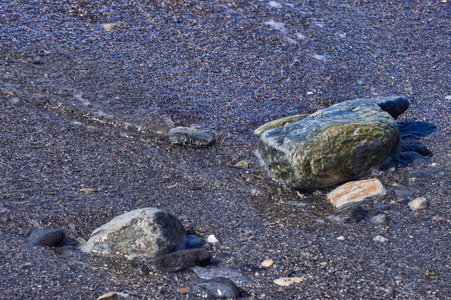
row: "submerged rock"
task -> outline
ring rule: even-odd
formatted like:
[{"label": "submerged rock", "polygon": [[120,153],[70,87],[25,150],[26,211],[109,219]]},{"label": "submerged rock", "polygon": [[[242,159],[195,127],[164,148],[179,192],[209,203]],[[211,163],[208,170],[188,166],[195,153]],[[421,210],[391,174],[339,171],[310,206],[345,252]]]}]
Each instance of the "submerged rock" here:
[{"label": "submerged rock", "polygon": [[343,102],[318,111],[297,122],[264,131],[261,135],[258,147],[258,153],[270,175],[274,180],[298,189],[312,189],[326,187],[362,175],[388,158],[399,147],[399,131],[398,126],[394,118],[408,108],[408,101],[399,97],[388,97],[386,98],[366,99]]},{"label": "submerged rock", "polygon": [[217,277],[210,280],[207,280],[194,286],[191,291],[191,295],[205,299],[238,299],[241,294],[239,289],[233,281],[229,279],[221,277]]},{"label": "submerged rock", "polygon": [[170,130],[168,134],[171,144],[176,145],[182,145],[187,147],[196,148],[200,148],[212,146],[215,142],[214,136],[206,132],[198,130],[193,128],[181,127],[177,127]]},{"label": "submerged rock", "polygon": [[367,198],[377,196],[382,196],[386,194],[386,191],[383,186],[381,182],[377,179],[369,179],[367,180],[362,180],[349,182],[345,184],[338,187],[331,192],[327,196],[328,200],[337,208],[341,207],[348,204],[353,203],[360,202]]},{"label": "submerged rock", "polygon": [[27,243],[33,246],[40,246],[55,247],[62,246],[65,236],[64,230],[56,229],[34,228],[28,235],[25,239]]},{"label": "submerged rock", "polygon": [[109,222],[94,230],[86,244],[83,250],[88,253],[101,256],[112,257],[123,257],[127,259],[144,258],[152,258],[169,253],[184,243],[186,236],[186,230],[182,224],[172,213],[156,208],[144,208],[131,211],[116,217]]}]

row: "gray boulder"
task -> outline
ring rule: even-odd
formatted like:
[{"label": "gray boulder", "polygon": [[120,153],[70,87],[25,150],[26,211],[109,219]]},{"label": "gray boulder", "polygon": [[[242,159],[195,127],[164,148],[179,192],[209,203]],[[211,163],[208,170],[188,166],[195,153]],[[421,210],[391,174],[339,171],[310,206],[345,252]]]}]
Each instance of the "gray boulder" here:
[{"label": "gray boulder", "polygon": [[186,231],[183,225],[174,215],[167,211],[155,208],[144,208],[131,211],[114,218],[109,222],[94,230],[86,244],[83,251],[94,255],[110,257],[122,257],[127,259],[144,258],[152,258],[172,252],[180,246],[184,244],[186,236]]},{"label": "gray boulder", "polygon": [[364,99],[343,102],[318,111],[297,122],[264,131],[260,137],[258,148],[258,155],[271,176],[274,180],[297,189],[313,189],[331,186],[346,180],[358,177],[384,161],[399,147],[399,133],[398,126],[394,118],[398,116],[408,108],[409,103],[406,99],[399,97],[385,97],[387,98]]}]

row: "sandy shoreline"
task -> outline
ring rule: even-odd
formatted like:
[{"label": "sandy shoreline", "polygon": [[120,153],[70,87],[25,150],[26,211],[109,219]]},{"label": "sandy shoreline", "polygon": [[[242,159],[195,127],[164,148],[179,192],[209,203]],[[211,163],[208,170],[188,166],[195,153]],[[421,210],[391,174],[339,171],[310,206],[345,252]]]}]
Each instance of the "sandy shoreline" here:
[{"label": "sandy shoreline", "polygon": [[[0,192],[0,299],[94,299],[111,290],[130,295],[130,299],[191,299],[176,289],[192,287],[201,280],[191,269],[176,273],[142,272],[141,267],[124,262],[91,257],[70,246],[59,249],[29,246],[23,239],[32,227],[62,228],[70,239],[87,239],[93,230],[123,212],[148,206],[168,209],[180,218],[183,224],[202,237],[214,234],[221,243],[207,246],[219,263],[211,268],[239,268],[246,264],[257,266],[268,257],[275,261],[274,267],[256,273],[244,271],[254,282],[237,284],[249,299],[450,299],[451,262],[450,132],[449,3],[404,4],[370,1],[357,5],[353,1],[319,4],[307,1],[286,2],[236,1],[164,1],[152,4],[99,1],[34,5],[13,1],[0,7],[0,19],[5,26],[0,30],[0,139]],[[334,211],[324,198],[329,189],[299,194],[268,179],[254,155],[257,139],[251,132],[265,122],[291,114],[311,112],[344,100],[393,95],[407,96],[412,106],[399,119],[400,127],[427,129],[415,132],[417,140],[434,154],[430,157],[419,157],[403,167],[369,175],[380,179],[388,190],[387,197],[363,205],[369,216],[381,210],[391,219],[387,226],[370,225],[367,218],[356,224],[336,225],[326,219]],[[153,131],[155,111],[167,116],[177,125],[210,128],[219,140],[213,148],[195,150],[171,146]],[[428,199],[430,206],[416,214],[402,201],[420,196]],[[307,280],[284,288],[272,282],[290,272]],[[408,173],[420,171],[426,174],[411,185],[405,180]],[[120,22],[118,29],[106,32],[102,24]],[[234,167],[241,159],[249,163],[247,170]],[[384,243],[372,240],[379,235],[389,239]],[[94,188],[94,193],[81,192],[81,188]],[[148,131],[139,131],[140,126],[150,126]],[[307,204],[291,205],[301,199]]]}]

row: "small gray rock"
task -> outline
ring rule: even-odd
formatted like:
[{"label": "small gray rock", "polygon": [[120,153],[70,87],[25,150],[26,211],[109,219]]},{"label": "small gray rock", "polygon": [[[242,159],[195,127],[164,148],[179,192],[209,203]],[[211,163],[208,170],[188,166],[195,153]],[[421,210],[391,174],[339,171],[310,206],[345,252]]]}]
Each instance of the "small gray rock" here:
[{"label": "small gray rock", "polygon": [[198,248],[190,249],[182,250],[170,253],[156,258],[150,261],[150,265],[156,270],[166,272],[174,272],[197,265],[202,266],[208,265],[211,259],[210,253],[206,249]]},{"label": "small gray rock", "polygon": [[170,141],[172,145],[180,145],[193,148],[202,148],[212,146],[215,142],[214,136],[206,132],[198,130],[193,128],[181,127],[177,127],[170,130],[168,134]]},{"label": "small gray rock", "polygon": [[422,209],[427,208],[429,204],[427,200],[423,197],[419,197],[409,202],[408,205],[411,209],[415,211],[418,210]]},{"label": "small gray rock", "polygon": [[29,244],[33,246],[42,246],[55,247],[62,246],[65,236],[65,232],[59,229],[52,229],[38,228],[34,228],[28,235],[25,240]]},{"label": "small gray rock", "polygon": [[384,214],[379,214],[369,219],[369,223],[375,225],[387,225],[389,224],[389,220],[387,216]]},{"label": "small gray rock", "polygon": [[233,281],[229,279],[222,277],[218,277],[210,280],[207,280],[194,286],[191,291],[191,295],[205,299],[238,299],[241,294],[239,289]]}]

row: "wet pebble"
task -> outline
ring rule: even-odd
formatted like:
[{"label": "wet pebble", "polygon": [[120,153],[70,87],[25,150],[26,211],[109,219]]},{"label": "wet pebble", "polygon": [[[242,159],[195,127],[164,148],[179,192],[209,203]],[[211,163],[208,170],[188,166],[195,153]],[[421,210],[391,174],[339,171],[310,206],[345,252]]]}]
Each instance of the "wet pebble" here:
[{"label": "wet pebble", "polygon": [[305,278],[303,277],[281,277],[283,278],[278,278],[274,280],[274,283],[281,286],[288,286],[295,283],[299,283],[305,281]]},{"label": "wet pebble", "polygon": [[220,241],[214,236],[216,235],[209,235],[207,238],[207,242],[210,243],[217,243]]},{"label": "wet pebble", "polygon": [[238,168],[245,169],[249,167],[249,163],[245,161],[239,161],[234,165]]},{"label": "wet pebble", "polygon": [[388,225],[389,223],[389,218],[384,214],[377,214],[379,215],[374,216],[369,219],[369,223],[375,225]]},{"label": "wet pebble", "polygon": [[377,236],[373,238],[373,241],[377,242],[381,242],[384,243],[388,241],[388,239],[382,236],[378,235]]},{"label": "wet pebble", "polygon": [[170,272],[174,272],[190,267],[197,265],[202,266],[208,265],[210,263],[211,257],[210,253],[205,249],[199,248],[190,249],[182,250],[167,254],[156,258],[150,261],[150,265],[157,271]]},{"label": "wet pebble", "polygon": [[345,184],[338,187],[331,192],[327,196],[328,200],[337,208],[344,206],[351,203],[360,202],[369,197],[382,196],[386,194],[386,191],[379,179],[369,179],[367,180],[362,180],[349,182]]},{"label": "wet pebble", "polygon": [[214,136],[209,133],[199,130],[192,128],[182,127],[178,127],[170,130],[168,134],[171,145],[180,145],[193,148],[202,148],[212,146],[215,142]]},{"label": "wet pebble", "polygon": [[38,228],[34,228],[28,235],[25,240],[29,244],[33,246],[42,246],[55,247],[62,246],[65,236],[65,232],[59,229],[52,229]]},{"label": "wet pebble", "polygon": [[274,263],[275,262],[271,259],[265,259],[261,264],[261,265],[263,268],[267,268],[271,267]]},{"label": "wet pebble", "polygon": [[364,209],[360,206],[350,206],[338,210],[333,214],[327,217],[330,222],[341,224],[356,223],[360,221],[365,217],[366,213]]},{"label": "wet pebble", "polygon": [[192,289],[190,293],[195,296],[205,299],[238,299],[241,294],[239,289],[233,281],[229,279],[222,277],[218,277],[210,280],[207,280],[196,285]]},{"label": "wet pebble", "polygon": [[408,205],[411,209],[415,211],[418,210],[422,209],[427,208],[429,204],[427,200],[423,197],[419,197],[409,202]]},{"label": "wet pebble", "polygon": [[109,292],[97,298],[97,300],[120,300],[121,298],[118,293],[114,292]]}]

